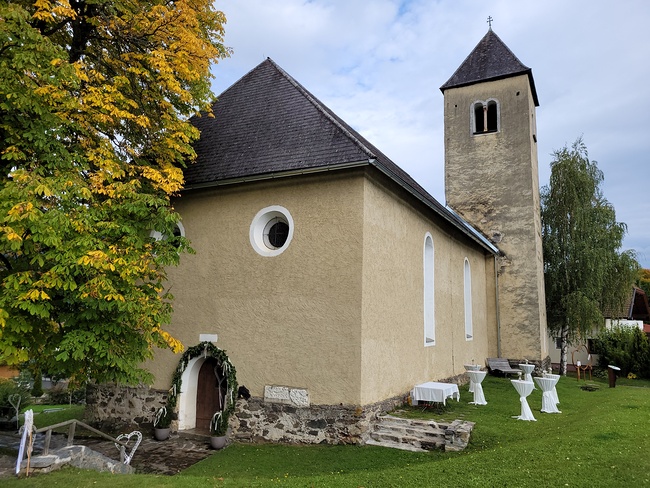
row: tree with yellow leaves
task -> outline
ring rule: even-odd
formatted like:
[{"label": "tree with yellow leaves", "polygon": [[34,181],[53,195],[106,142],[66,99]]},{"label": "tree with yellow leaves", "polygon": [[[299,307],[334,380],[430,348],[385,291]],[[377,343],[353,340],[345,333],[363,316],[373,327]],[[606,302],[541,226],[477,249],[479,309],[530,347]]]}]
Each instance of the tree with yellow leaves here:
[{"label": "tree with yellow leaves", "polygon": [[224,14],[213,9],[211,0],[20,0],[0,3],[0,363],[22,364],[77,380],[113,381],[132,384],[152,379],[140,366],[156,346],[180,350],[182,345],[163,330],[171,316],[171,295],[164,289],[166,267],[178,263],[180,253],[190,250],[188,242],[174,231],[179,218],[169,200],[183,185],[182,167],[195,156],[191,144],[199,135],[187,119],[203,110],[210,112],[210,65],[230,54],[223,44]]}]

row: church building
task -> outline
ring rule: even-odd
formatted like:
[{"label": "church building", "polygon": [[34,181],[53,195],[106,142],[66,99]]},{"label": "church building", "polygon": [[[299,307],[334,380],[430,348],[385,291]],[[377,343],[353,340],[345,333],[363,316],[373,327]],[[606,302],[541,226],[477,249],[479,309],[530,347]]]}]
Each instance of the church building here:
[{"label": "church building", "polygon": [[[169,270],[169,285],[175,298],[171,334],[191,349],[207,342],[226,352],[244,392],[231,425],[236,438],[300,442],[358,442],[371,418],[404,402],[414,385],[429,381],[462,381],[466,363],[484,364],[487,357],[504,357],[512,360],[548,364],[537,158],[536,110],[538,99],[532,74],[491,29],[441,88],[444,98],[446,205],[442,205],[378,148],[353,129],[271,59],[265,60],[219,96],[211,116],[192,120],[202,135],[195,147],[198,159],[185,170],[185,191],[172,203],[182,218],[177,230],[188,238],[196,253],[182,256],[180,266]],[[205,427],[216,406],[207,391],[215,386],[209,354],[196,354],[183,362],[175,428],[181,431]],[[152,418],[152,403],[134,397],[166,397],[180,358],[169,351],[159,351],[148,367],[157,378],[150,388],[130,390],[88,406],[96,421],[118,412],[117,398],[131,405],[131,418]]]}]

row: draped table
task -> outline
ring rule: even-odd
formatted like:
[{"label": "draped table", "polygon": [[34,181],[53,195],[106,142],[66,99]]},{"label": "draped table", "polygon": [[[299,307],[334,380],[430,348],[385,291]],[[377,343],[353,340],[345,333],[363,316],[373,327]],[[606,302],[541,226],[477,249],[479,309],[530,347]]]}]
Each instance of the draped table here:
[{"label": "draped table", "polygon": [[514,380],[510,380],[516,390],[520,396],[521,410],[521,414],[518,416],[514,416],[512,417],[521,420],[536,421],[528,404],[527,398],[534,389],[534,384],[532,381]]},{"label": "draped table", "polygon": [[527,364],[520,364],[518,365],[524,374],[524,376],[523,380],[526,381],[533,383],[533,387],[534,389],[534,385],[532,377],[532,372],[534,371],[535,365],[526,363]]},{"label": "draped table", "polygon": [[558,410],[557,405],[553,396],[553,390],[559,378],[557,379],[546,376],[547,377],[535,377],[534,379],[535,381],[542,391],[542,405],[541,412],[548,413],[562,413]]},{"label": "draped table", "polygon": [[446,399],[455,397],[458,402],[460,399],[460,394],[457,384],[437,382],[427,382],[416,386],[415,386],[412,392],[412,404],[417,405],[419,401],[442,402],[446,406]]},{"label": "draped table", "polygon": [[551,393],[553,400],[556,405],[560,403],[559,399],[557,394],[556,385],[560,378],[559,374],[546,373],[542,376],[552,378],[556,380],[553,386]]},{"label": "draped table", "polygon": [[[464,367],[466,371],[479,371],[480,369],[480,365],[474,364],[465,364]],[[468,391],[473,393],[474,391],[474,384],[470,375],[470,379]]]},{"label": "draped table", "polygon": [[467,372],[470,378],[470,385],[474,385],[473,394],[473,400],[470,404],[482,405],[486,405],[488,403],[485,399],[482,387],[482,384],[481,384],[487,373],[486,371],[475,370],[471,370]]}]

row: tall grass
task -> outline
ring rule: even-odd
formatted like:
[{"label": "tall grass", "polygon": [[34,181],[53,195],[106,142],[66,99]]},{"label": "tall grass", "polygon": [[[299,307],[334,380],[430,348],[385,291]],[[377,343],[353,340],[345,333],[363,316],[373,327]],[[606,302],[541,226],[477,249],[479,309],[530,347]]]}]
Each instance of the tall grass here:
[{"label": "tall grass", "polygon": [[118,476],[67,469],[61,472],[29,479],[8,481],[4,486],[101,486],[116,488],[122,486],[237,487],[295,486],[306,487],[406,487],[446,486],[479,487],[587,487],[650,486],[650,382],[619,380],[616,388],[609,388],[604,380],[593,380],[600,387],[595,392],[580,389],[585,383],[574,378],[562,378],[557,386],[562,414],[541,414],[541,391],[535,390],[527,399],[538,421],[530,422],[512,419],[521,412],[518,396],[508,379],[487,377],[483,383],[488,406],[468,405],[473,396],[463,386],[460,402],[452,401],[443,410],[408,407],[395,413],[402,416],[448,420],[459,418],[476,422],[469,447],[461,453],[414,453],[376,447],[336,446],[232,445],[174,477],[144,475]]}]

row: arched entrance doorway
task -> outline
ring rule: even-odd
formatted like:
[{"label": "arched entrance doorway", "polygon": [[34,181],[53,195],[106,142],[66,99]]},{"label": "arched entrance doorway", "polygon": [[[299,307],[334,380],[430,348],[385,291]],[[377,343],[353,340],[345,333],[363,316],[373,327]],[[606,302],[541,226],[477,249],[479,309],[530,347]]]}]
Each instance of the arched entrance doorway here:
[{"label": "arched entrance doorway", "polygon": [[183,354],[173,377],[167,406],[178,413],[178,430],[185,430],[197,428],[204,430],[209,428],[210,421],[216,412],[221,411],[227,418],[234,410],[237,388],[236,371],[225,352],[211,343],[203,342],[187,349]]},{"label": "arched entrance doorway", "polygon": [[198,373],[196,395],[196,428],[202,430],[208,430],[210,427],[210,422],[215,412],[222,410],[226,391],[227,382],[222,373],[220,364],[214,357],[209,357],[203,363]]}]

